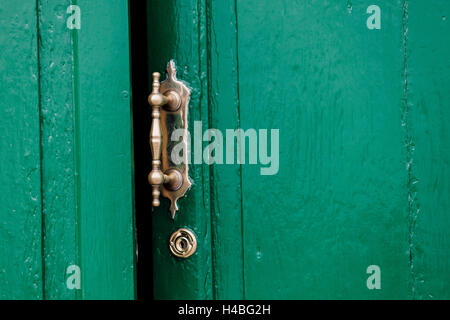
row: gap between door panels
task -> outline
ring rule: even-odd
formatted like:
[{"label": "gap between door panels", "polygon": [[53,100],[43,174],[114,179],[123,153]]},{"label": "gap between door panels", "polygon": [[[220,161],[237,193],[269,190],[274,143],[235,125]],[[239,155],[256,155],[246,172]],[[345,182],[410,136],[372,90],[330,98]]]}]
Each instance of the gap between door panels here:
[{"label": "gap between door panels", "polygon": [[147,71],[148,67],[147,32],[146,1],[129,1],[130,29],[130,38],[132,85],[133,134],[134,152],[135,207],[136,251],[136,281],[137,299],[142,300],[153,299],[153,271],[151,237],[152,224],[151,213],[151,189],[146,178],[150,168],[150,162],[151,156],[148,141],[148,133],[150,126],[150,121],[148,111],[145,104],[147,100],[149,84]]}]

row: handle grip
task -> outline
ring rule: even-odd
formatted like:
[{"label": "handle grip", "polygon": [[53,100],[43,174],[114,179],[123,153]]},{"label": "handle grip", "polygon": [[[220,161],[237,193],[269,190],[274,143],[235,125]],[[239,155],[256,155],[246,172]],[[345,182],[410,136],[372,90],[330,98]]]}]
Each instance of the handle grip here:
[{"label": "handle grip", "polygon": [[166,106],[170,109],[176,108],[181,99],[177,93],[173,91],[169,91],[166,95],[160,93],[160,73],[156,72],[153,75],[152,92],[149,97],[149,103],[152,107],[152,121],[150,135],[150,144],[152,156],[152,169],[148,177],[149,182],[152,186],[152,197],[153,195],[152,205],[157,208],[160,204],[160,187],[164,184],[167,189],[172,190],[177,190],[181,185],[183,181],[181,173],[175,169],[171,169],[167,170],[166,174],[162,172],[161,167],[162,140],[161,121],[161,107]]},{"label": "handle grip", "polygon": [[187,146],[187,111],[190,94],[189,88],[183,83],[176,78],[176,69],[174,61],[170,61],[167,70],[168,77],[164,82],[160,83],[161,74],[157,72],[153,73],[152,91],[148,98],[148,102],[152,108],[151,117],[152,117],[150,133],[150,145],[152,157],[152,169],[148,176],[148,180],[152,187],[152,205],[157,208],[160,204],[160,193],[171,200],[170,212],[173,219],[177,210],[177,200],[184,195],[191,185],[188,174],[188,160],[181,164],[175,164],[171,162],[169,158],[170,152],[170,144],[164,143],[168,137],[163,138],[163,134],[170,136],[169,128],[172,130],[183,128],[186,132],[183,136],[182,142]]},{"label": "handle grip", "polygon": [[149,97],[149,103],[152,107],[152,120],[150,134],[150,145],[152,157],[152,169],[148,177],[149,182],[152,186],[152,194],[153,198],[152,205],[158,207],[160,204],[159,198],[160,194],[160,186],[164,183],[165,179],[163,172],[161,170],[162,135],[161,130],[160,110],[162,106],[168,103],[168,98],[159,92],[160,86],[160,73],[156,72],[153,75],[153,90]]}]

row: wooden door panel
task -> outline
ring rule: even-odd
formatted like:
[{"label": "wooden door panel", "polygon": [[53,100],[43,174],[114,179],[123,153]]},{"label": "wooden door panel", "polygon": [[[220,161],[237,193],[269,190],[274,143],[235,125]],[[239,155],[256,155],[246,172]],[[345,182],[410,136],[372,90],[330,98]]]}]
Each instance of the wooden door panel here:
[{"label": "wooden door panel", "polygon": [[72,299],[81,298],[81,290],[68,290],[66,281],[67,277],[66,270],[71,265],[80,265],[80,234],[77,225],[79,217],[79,180],[78,176],[80,155],[76,157],[80,150],[78,138],[79,131],[78,102],[79,92],[74,91],[77,72],[77,62],[74,58],[77,54],[76,41],[79,30],[69,30],[64,20],[69,1],[65,6],[58,6],[59,1],[46,1],[41,3],[39,7],[40,67],[41,124],[42,176],[43,227],[45,235],[43,239],[45,260],[45,289],[44,293],[45,299]]},{"label": "wooden door panel", "polygon": [[[271,2],[271,11],[254,1],[243,1],[238,4],[239,77],[241,124],[244,128],[280,128],[280,167],[277,176],[261,176],[257,166],[243,166],[244,257],[246,297],[250,299],[271,298],[408,298],[409,264],[405,157],[402,101],[404,93],[402,35],[403,9],[400,1],[378,1],[383,10],[382,30],[369,30],[366,26],[366,5],[354,4],[351,10],[333,1],[280,1]],[[383,277],[383,290],[368,290],[366,268],[371,265],[380,265]]]},{"label": "wooden door panel", "polygon": [[[244,273],[244,251],[242,215],[242,201],[243,197],[241,184],[242,170],[241,165],[236,163],[224,165],[212,165],[213,180],[211,178],[212,236],[214,245],[213,256],[214,265],[213,272],[215,281],[214,292],[216,299],[241,299],[245,298]],[[210,57],[209,71],[210,127],[218,129],[223,133],[228,129],[240,128],[239,76],[238,59],[236,2],[232,1],[214,1],[210,3],[209,12],[210,25],[209,34]]]},{"label": "wooden door panel", "polygon": [[408,7],[408,26],[406,59],[407,63],[407,93],[408,133],[407,145],[409,169],[409,215],[411,254],[411,265],[412,287],[414,298],[421,299],[450,299],[449,287],[450,281],[449,269],[450,263],[449,249],[450,245],[449,232],[450,225],[449,206],[449,189],[450,173],[448,165],[450,158],[450,130],[448,123],[450,116],[449,108],[450,100],[450,45],[448,39],[441,36],[450,33],[449,27],[450,4],[446,1],[435,1],[432,6],[423,1],[411,1]]},{"label": "wooden door panel", "polygon": [[135,265],[133,191],[133,160],[132,153],[130,65],[128,19],[128,1],[120,0],[95,2],[87,0],[78,1],[79,6],[84,9],[84,25],[78,35],[78,68],[75,81],[78,86],[79,138],[80,157],[79,161],[80,177],[79,185],[80,209],[79,209],[81,265],[84,270],[83,279],[83,299],[131,299],[135,297],[134,269]]},{"label": "wooden door panel", "polygon": [[[447,132],[444,124],[448,117],[445,107],[448,99],[448,45],[440,37],[448,28],[448,5],[440,1],[429,11],[421,1],[379,1],[375,3],[322,1],[209,1],[148,1],[150,72],[163,70],[168,60],[174,58],[182,71],[179,76],[193,88],[189,119],[191,131],[193,121],[203,121],[203,129],[269,129],[279,129],[279,167],[276,175],[261,175],[261,165],[250,165],[248,151],[245,164],[192,165],[193,188],[180,204],[180,214],[173,223],[167,216],[167,202],[153,213],[153,234],[155,298],[278,299],[327,298],[379,299],[444,298],[449,284],[445,271],[448,264],[446,231],[450,225],[446,217],[447,199]],[[171,256],[166,244],[170,233],[180,226],[190,227],[199,235],[199,252],[184,262]],[[381,289],[369,289],[370,265],[381,269]],[[377,5],[381,14],[381,26],[371,27],[372,5]]]},{"label": "wooden door panel", "polygon": [[39,72],[37,38],[36,1],[4,2],[0,11],[0,21],[2,21],[2,30],[0,37],[1,54],[0,59],[0,72],[2,87],[2,97],[0,101],[0,150],[2,157],[0,167],[0,175],[2,179],[0,187],[0,295],[0,299],[41,299],[43,295],[41,240],[42,233],[41,194],[40,133],[39,108]]},{"label": "wooden door panel", "polygon": [[[179,202],[180,209],[173,221],[168,212],[169,204],[166,198],[161,200],[161,207],[142,214],[152,214],[152,242],[154,266],[153,271],[153,282],[154,298],[159,299],[213,299],[212,248],[211,242],[210,181],[210,169],[206,164],[193,164],[189,168],[189,174],[193,182],[193,186]],[[164,74],[169,60],[174,59],[178,67],[177,74],[178,79],[186,82],[191,89],[191,95],[188,118],[189,130],[193,130],[195,121],[202,120],[202,130],[206,130],[208,125],[208,102],[206,6],[204,1],[194,0],[176,0],[172,1],[160,0],[151,0],[147,2],[148,14],[148,26],[149,78],[155,70]],[[197,235],[198,245],[196,254],[185,260],[173,257],[169,251],[168,244],[170,235],[180,227],[188,227]],[[151,171],[151,159],[148,159],[145,174],[140,179],[147,179],[146,175]],[[151,115],[149,110],[146,116],[150,119]],[[147,197],[151,199],[150,189]],[[145,148],[150,148],[146,142]],[[147,92],[152,92],[150,87]],[[149,209],[151,204],[149,200]]]},{"label": "wooden door panel", "polygon": [[[0,170],[3,178],[1,194],[0,263],[0,297],[6,299],[131,299],[135,297],[135,267],[131,116],[130,62],[128,36],[128,2],[123,0],[103,1],[66,0],[16,1],[4,0],[0,12],[2,54],[0,58],[0,73],[5,95],[0,108],[2,164]],[[68,20],[74,12],[70,9],[73,4],[82,12],[80,28],[69,28]],[[81,280],[80,288],[67,285],[78,266]]]}]

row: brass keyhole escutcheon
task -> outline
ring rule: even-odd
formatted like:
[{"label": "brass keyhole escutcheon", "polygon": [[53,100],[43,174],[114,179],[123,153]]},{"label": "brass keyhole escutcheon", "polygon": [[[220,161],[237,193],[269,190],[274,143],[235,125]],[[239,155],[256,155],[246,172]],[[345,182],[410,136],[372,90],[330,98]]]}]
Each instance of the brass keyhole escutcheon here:
[{"label": "brass keyhole escutcheon", "polygon": [[196,237],[193,232],[189,230],[184,228],[180,228],[171,235],[169,241],[169,247],[172,254],[177,257],[182,258],[187,258],[194,254],[197,248],[197,242]]}]

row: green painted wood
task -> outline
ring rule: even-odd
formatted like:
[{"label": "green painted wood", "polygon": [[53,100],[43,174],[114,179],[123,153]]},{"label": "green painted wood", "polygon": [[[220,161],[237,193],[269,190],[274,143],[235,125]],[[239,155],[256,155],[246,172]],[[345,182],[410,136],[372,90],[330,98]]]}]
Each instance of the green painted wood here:
[{"label": "green painted wood", "polygon": [[[258,1],[237,2],[238,24],[240,113],[243,128],[280,128],[280,170],[276,176],[261,176],[259,166],[243,166],[244,257],[246,299],[349,298],[368,299],[381,298],[407,298],[409,278],[408,231],[407,217],[408,200],[404,142],[405,133],[401,125],[404,87],[403,70],[403,9],[401,1],[376,1],[382,9],[382,30],[369,30],[366,26],[368,4],[356,2],[350,7],[343,1],[271,1],[269,10]],[[371,265],[381,266],[382,290],[368,290],[366,268]]]},{"label": "green painted wood", "polygon": [[414,299],[450,299],[450,276],[448,272],[450,265],[450,258],[449,254],[450,242],[449,236],[450,218],[448,213],[450,188],[449,184],[450,178],[449,162],[450,158],[450,129],[448,125],[450,118],[450,44],[448,36],[450,29],[450,3],[446,1],[434,1],[430,3],[423,1],[409,0],[407,12],[407,99],[408,121],[408,152],[410,197],[411,253],[411,275],[413,279],[412,288]]},{"label": "green painted wood", "polygon": [[128,34],[128,4],[127,0],[97,1],[80,0],[76,2],[82,10],[82,27],[73,37],[75,70],[74,75],[75,113],[74,111],[76,160],[78,169],[77,202],[78,225],[80,236],[80,264],[82,275],[82,299],[131,299],[135,298],[134,265],[135,260],[132,155],[131,115],[130,94],[130,68]]},{"label": "green painted wood", "polygon": [[[128,35],[128,12],[127,1],[102,2],[41,0],[39,4],[42,130],[43,201],[44,223],[45,299],[131,299],[135,298],[134,257],[133,184],[132,165],[129,52]],[[66,27],[67,7],[72,4],[81,8],[81,30],[71,30]],[[67,289],[67,268],[72,265],[80,266],[81,273],[81,290]]]},{"label": "green painted wood", "polygon": [[[162,298],[199,298],[211,289],[207,284],[200,290],[195,278],[186,278],[184,274],[171,274],[186,263],[190,272],[200,265],[212,264],[212,298],[259,299],[338,298],[379,299],[446,298],[449,281],[446,272],[449,263],[447,233],[447,147],[448,133],[445,128],[449,78],[448,47],[440,35],[447,32],[449,6],[442,1],[432,7],[421,1],[378,1],[382,16],[381,30],[369,30],[366,25],[368,4],[330,1],[272,1],[268,7],[259,1],[206,1],[206,13],[202,2],[192,7],[172,1],[163,5],[150,3],[150,61],[161,70],[169,57],[188,54],[197,63],[204,46],[192,56],[193,38],[185,22],[206,18],[209,127],[221,129],[280,129],[280,169],[276,176],[260,176],[260,165],[213,165],[209,171],[210,204],[211,215],[192,215],[190,226],[211,223],[212,258],[199,255],[187,262],[161,259],[166,253],[167,235],[160,237],[162,216],[154,217],[155,296]],[[381,290],[368,290],[366,268],[371,265],[381,266]],[[201,23],[193,33],[201,36],[204,31]],[[170,270],[171,281],[161,275],[163,270]],[[169,15],[173,21],[161,20]],[[208,190],[202,179],[202,189]]]},{"label": "green painted wood", "polygon": [[[221,129],[280,129],[280,167],[277,176],[261,176],[259,165],[214,165],[209,168],[209,182],[202,175],[191,192],[210,191],[209,214],[190,213],[188,226],[200,228],[211,223],[211,233],[199,243],[211,241],[212,255],[203,250],[191,260],[181,261],[168,257],[167,238],[170,233],[166,218],[157,209],[153,219],[155,274],[155,294],[157,298],[278,299],[321,298],[386,299],[448,299],[449,276],[448,233],[448,189],[449,133],[446,127],[450,80],[449,45],[442,37],[448,30],[449,5],[443,0],[432,4],[417,0],[376,1],[381,10],[381,30],[369,30],[366,25],[368,3],[348,1],[271,1],[269,6],[259,1],[193,1],[188,4],[177,1],[149,2],[150,71],[161,70],[169,58],[182,56],[185,79],[191,79],[193,70],[207,76],[208,127]],[[368,290],[366,268],[374,264],[381,268],[381,290]],[[190,120],[206,119],[196,104]],[[204,94],[206,83],[193,81],[190,86]],[[181,208],[190,207],[195,200],[189,195]],[[197,42],[198,36],[207,38],[206,48]],[[198,67],[206,54],[207,70]],[[210,266],[212,270],[212,280],[203,277]],[[202,288],[199,284],[200,279],[206,279]]]},{"label": "green painted wood", "polygon": [[[173,222],[169,216],[168,211],[169,204],[167,199],[162,199],[160,207],[151,211],[137,214],[152,214],[152,230],[154,297],[158,299],[213,299],[212,249],[211,244],[211,214],[209,192],[210,177],[209,166],[202,164],[192,164],[189,169],[189,175],[194,183],[191,189],[184,198],[179,201],[180,210]],[[206,10],[205,2],[200,0],[152,0],[147,2],[148,14],[148,22],[149,74],[156,71],[163,73],[169,60],[174,59],[178,67],[178,78],[184,81],[192,88],[188,119],[192,136],[194,121],[203,120],[203,131],[207,128],[208,124],[207,39]],[[197,235],[198,245],[196,253],[188,259],[182,260],[173,257],[170,253],[168,246],[168,241],[172,232],[176,231],[180,227],[188,227]],[[149,108],[147,103],[143,100],[142,107]],[[151,159],[148,159],[150,173]]]},{"label": "green painted wood", "polygon": [[39,78],[36,1],[29,1],[10,1],[2,2],[0,13],[0,45],[1,49],[0,60],[1,97],[0,102],[0,153],[2,158],[0,162],[0,234],[0,299],[41,299],[43,295],[43,282],[41,232],[42,228],[41,201],[40,132],[39,113]]},{"label": "green painted wood", "polygon": [[[132,155],[130,88],[130,64],[128,36],[128,4],[127,0],[103,1],[73,1],[42,0],[38,1],[7,1],[0,10],[2,24],[0,68],[2,83],[5,87],[1,108],[0,130],[2,158],[1,220],[0,299],[133,299],[135,295],[135,266]],[[78,5],[81,9],[82,30],[69,30],[66,23],[68,5]],[[81,268],[81,290],[68,289],[66,269],[73,264]]]},{"label": "green painted wood", "polygon": [[[243,229],[241,204],[242,200],[241,177],[241,168],[239,164],[232,165],[212,164],[211,190],[213,258],[214,286],[215,299],[244,299],[243,256],[243,246],[242,235]],[[236,129],[240,127],[239,106],[238,61],[236,7],[234,1],[208,1],[209,37],[209,68],[208,72],[209,96],[210,128],[217,128],[223,133],[228,129]]]},{"label": "green painted wood", "polygon": [[77,31],[72,31],[66,27],[66,10],[72,1],[48,0],[40,0],[39,5],[40,66],[41,74],[40,82],[42,153],[42,190],[44,225],[45,288],[44,299],[75,299],[81,297],[81,291],[68,289],[66,282],[67,277],[66,270],[71,265],[80,265],[79,253],[80,235],[77,228],[78,220],[77,208],[78,204],[77,177],[78,171],[76,150],[80,151],[75,138],[77,133],[74,123],[74,116],[78,106],[75,102],[74,90],[76,66],[73,59],[75,51],[74,40]]}]

